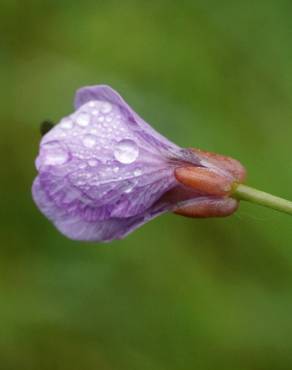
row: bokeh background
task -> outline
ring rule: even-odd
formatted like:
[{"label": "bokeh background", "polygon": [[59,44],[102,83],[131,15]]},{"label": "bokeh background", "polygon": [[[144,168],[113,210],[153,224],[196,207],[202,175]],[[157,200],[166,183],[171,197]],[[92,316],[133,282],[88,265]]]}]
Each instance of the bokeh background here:
[{"label": "bokeh background", "polygon": [[35,175],[34,160],[38,150],[39,124],[45,117],[56,121],[71,112],[74,93],[78,87],[89,84],[107,83],[117,89],[136,110],[159,131],[183,147],[193,146],[233,156],[245,164],[249,172],[249,184],[291,199],[292,71],[292,4],[290,0],[192,0],[156,1],[0,0],[0,77],[1,81],[0,138],[1,175],[0,188],[0,368],[7,370],[94,370],[212,370],[292,369],[292,240],[291,217],[245,203],[234,216],[224,219],[190,220],[169,214],[156,219],[122,241],[104,245],[73,242],[60,235],[34,206],[29,189]]}]

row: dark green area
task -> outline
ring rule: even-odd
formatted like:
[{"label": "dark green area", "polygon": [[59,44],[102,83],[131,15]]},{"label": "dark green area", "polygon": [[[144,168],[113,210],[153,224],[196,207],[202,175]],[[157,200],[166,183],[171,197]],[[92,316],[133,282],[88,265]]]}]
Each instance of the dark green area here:
[{"label": "dark green area", "polygon": [[192,220],[169,215],[156,219],[122,241],[105,245],[78,243],[64,239],[40,213],[32,202],[30,190],[35,173],[33,162],[38,150],[39,123],[45,119],[57,120],[71,112],[74,93],[78,87],[89,84],[106,83],[117,89],[136,110],[159,131],[182,146],[193,146],[233,156],[245,164],[249,172],[249,184],[292,200],[291,145],[292,125],[292,1],[201,0],[177,1],[1,0],[0,11],[0,119],[1,196],[0,297],[0,368],[4,370],[189,370],[279,370],[292,368],[292,218],[251,204],[242,204],[236,215],[225,219]]}]

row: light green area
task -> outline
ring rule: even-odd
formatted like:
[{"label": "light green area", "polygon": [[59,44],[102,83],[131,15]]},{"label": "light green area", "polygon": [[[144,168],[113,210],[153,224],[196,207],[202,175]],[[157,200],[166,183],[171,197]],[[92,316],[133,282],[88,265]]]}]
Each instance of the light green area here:
[{"label": "light green area", "polygon": [[1,0],[0,11],[0,156],[1,160],[0,271],[0,368],[7,370],[261,370],[292,369],[292,222],[290,217],[255,205],[244,203],[233,217],[222,219],[193,220],[168,214],[156,219],[122,241],[105,245],[76,243],[62,237],[39,212],[32,201],[30,191],[35,172],[33,162],[38,149],[40,121],[46,118],[57,120],[71,112],[74,92],[80,86],[97,83],[111,84],[154,127],[181,146],[192,146],[233,156],[241,161],[248,169],[250,185],[292,200],[291,144],[292,126],[292,6],[291,0],[223,0],[149,1]]},{"label": "light green area", "polygon": [[245,184],[236,184],[235,189],[232,195],[235,198],[239,200],[244,200],[259,205],[276,210],[280,212],[286,213],[292,216],[292,202],[290,201],[263,191],[256,189]]}]

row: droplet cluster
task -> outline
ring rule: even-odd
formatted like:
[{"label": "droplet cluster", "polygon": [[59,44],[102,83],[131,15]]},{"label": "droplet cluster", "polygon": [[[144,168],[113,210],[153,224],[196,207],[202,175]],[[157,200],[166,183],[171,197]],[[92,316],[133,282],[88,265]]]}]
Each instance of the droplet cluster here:
[{"label": "droplet cluster", "polygon": [[[68,175],[70,181],[78,186],[87,189],[103,186],[108,186],[109,189],[123,182],[120,187],[125,194],[130,194],[138,183],[138,179],[143,173],[141,162],[139,143],[133,132],[128,126],[127,118],[122,114],[119,107],[106,101],[93,100],[80,107],[76,112],[65,118],[54,128],[50,131],[50,135],[46,137],[42,147],[42,152],[40,157],[43,159],[42,165],[55,166],[63,166],[69,159],[75,162],[70,168],[70,172]],[[105,195],[109,190],[105,189],[104,192]],[[57,143],[62,141],[62,145]]]}]

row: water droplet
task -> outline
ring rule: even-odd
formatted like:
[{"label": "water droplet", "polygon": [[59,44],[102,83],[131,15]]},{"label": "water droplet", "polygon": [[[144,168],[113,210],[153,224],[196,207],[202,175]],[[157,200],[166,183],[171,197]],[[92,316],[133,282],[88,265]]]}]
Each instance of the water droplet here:
[{"label": "water droplet", "polygon": [[134,182],[128,182],[128,184],[126,184],[124,189],[124,193],[128,194],[131,193],[136,183]]},{"label": "water droplet", "polygon": [[93,109],[95,110],[92,110],[92,114],[96,116],[100,113],[99,112],[97,109]]},{"label": "water droplet", "polygon": [[61,146],[57,141],[53,141],[42,145],[41,152],[41,158],[40,160],[41,164],[46,165],[52,165],[52,166],[65,164],[69,159],[69,155],[67,151],[63,148]]},{"label": "water droplet", "polygon": [[112,117],[111,116],[107,116],[106,119],[107,122],[111,122],[112,121]]},{"label": "water droplet", "polygon": [[89,124],[90,120],[90,115],[88,113],[82,112],[80,113],[79,113],[76,119],[76,123],[80,126],[82,127],[86,127]]},{"label": "water droplet", "polygon": [[126,164],[130,164],[134,162],[138,157],[139,153],[139,149],[136,143],[132,140],[128,139],[124,139],[119,142],[116,146],[114,151],[114,155],[116,159],[117,160],[121,163]]},{"label": "water droplet", "polygon": [[72,121],[69,119],[64,119],[61,123],[61,127],[65,129],[71,129],[73,125]]},{"label": "water droplet", "polygon": [[142,170],[138,168],[134,170],[134,176],[140,176],[142,174]]},{"label": "water droplet", "polygon": [[114,173],[117,173],[119,171],[119,167],[114,167],[113,170]]},{"label": "water droplet", "polygon": [[98,116],[98,120],[99,122],[103,122],[104,120],[104,116],[100,116],[99,118]]},{"label": "water droplet", "polygon": [[83,141],[84,146],[88,147],[86,148],[91,148],[95,146],[96,142],[96,140],[95,136],[91,135],[87,134],[89,135],[85,135],[82,141]]},{"label": "water droplet", "polygon": [[106,102],[102,104],[101,109],[102,113],[106,113],[105,114],[109,113],[112,109],[112,105],[110,103]]},{"label": "water droplet", "polygon": [[97,162],[99,161],[95,159],[91,159],[88,161],[88,165],[92,167],[93,167],[97,166],[99,162]]}]

